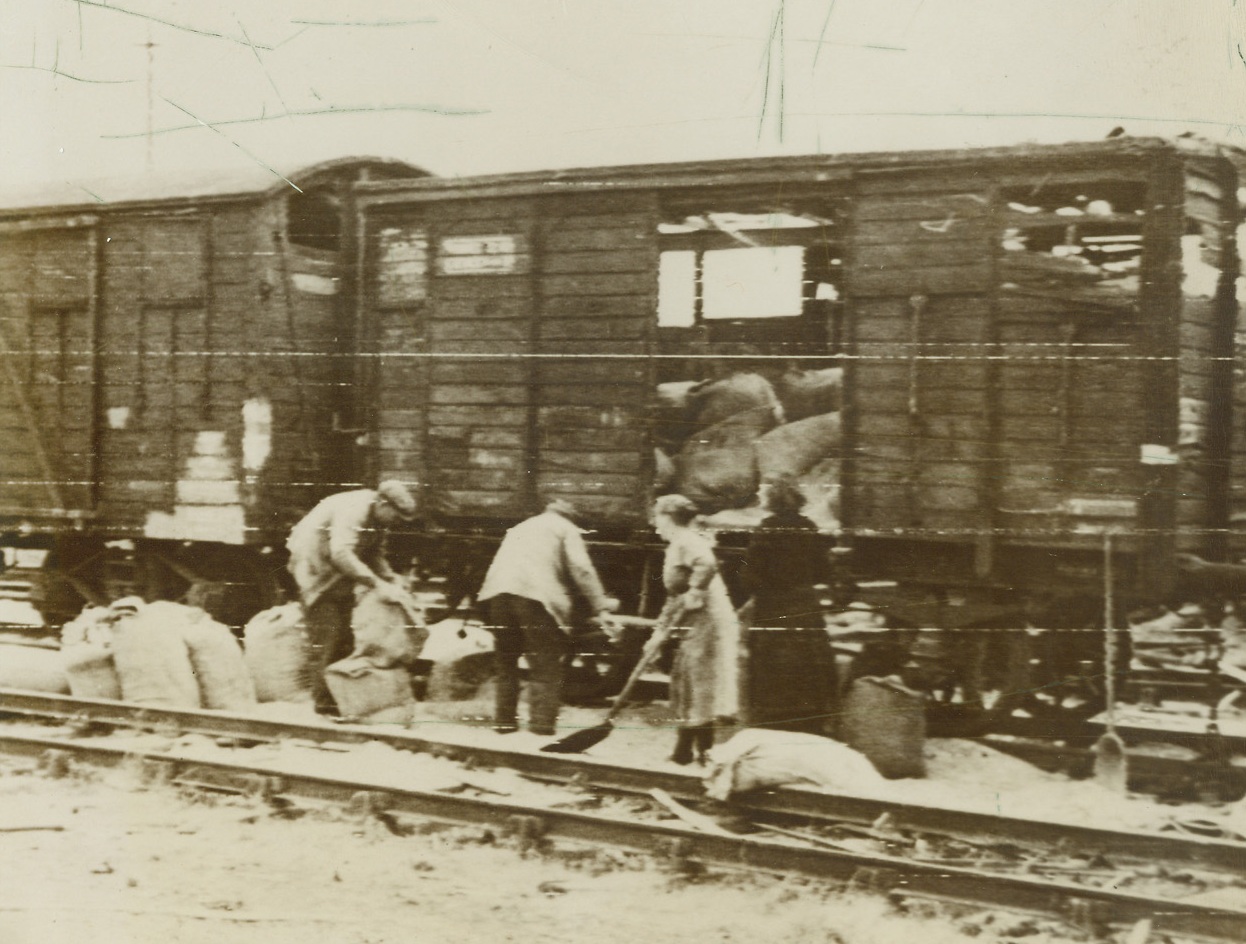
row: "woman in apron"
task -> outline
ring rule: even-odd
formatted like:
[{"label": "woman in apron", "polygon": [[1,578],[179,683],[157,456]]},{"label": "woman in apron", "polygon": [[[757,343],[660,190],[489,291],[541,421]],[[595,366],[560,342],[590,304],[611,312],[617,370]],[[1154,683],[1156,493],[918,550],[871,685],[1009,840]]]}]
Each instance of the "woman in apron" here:
[{"label": "woman in apron", "polygon": [[732,717],[738,713],[738,673],[739,625],[725,585],[719,573],[712,540],[690,526],[699,513],[694,503],[683,495],[665,495],[656,500],[653,517],[656,531],[667,542],[662,579],[668,597],[658,620],[658,631],[671,625],[679,629],[681,636],[670,679],[671,704],[677,718],[678,734],[672,761],[685,765],[695,758],[703,760],[713,743],[714,720]]}]

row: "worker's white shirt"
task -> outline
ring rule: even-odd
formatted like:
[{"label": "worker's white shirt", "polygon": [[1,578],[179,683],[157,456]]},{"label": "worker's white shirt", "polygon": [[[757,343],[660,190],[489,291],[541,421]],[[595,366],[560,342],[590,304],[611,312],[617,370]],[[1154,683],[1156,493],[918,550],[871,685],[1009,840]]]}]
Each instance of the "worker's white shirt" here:
[{"label": "worker's white shirt", "polygon": [[607,598],[589,555],[580,530],[570,520],[555,512],[544,512],[515,525],[506,534],[491,564],[477,598],[481,602],[503,593],[508,593],[541,603],[563,629],[569,628],[573,606],[573,594],[576,590],[585,598],[594,614],[606,608]]}]

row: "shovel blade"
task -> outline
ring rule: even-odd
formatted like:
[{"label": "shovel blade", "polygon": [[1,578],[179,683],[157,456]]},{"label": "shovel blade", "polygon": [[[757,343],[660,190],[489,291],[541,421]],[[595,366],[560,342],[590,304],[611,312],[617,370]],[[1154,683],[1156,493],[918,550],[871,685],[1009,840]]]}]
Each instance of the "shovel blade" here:
[{"label": "shovel blade", "polygon": [[583,729],[574,732],[559,740],[546,745],[539,749],[543,752],[565,754],[577,754],[589,749],[607,738],[613,729],[613,724],[608,721],[593,727]]}]

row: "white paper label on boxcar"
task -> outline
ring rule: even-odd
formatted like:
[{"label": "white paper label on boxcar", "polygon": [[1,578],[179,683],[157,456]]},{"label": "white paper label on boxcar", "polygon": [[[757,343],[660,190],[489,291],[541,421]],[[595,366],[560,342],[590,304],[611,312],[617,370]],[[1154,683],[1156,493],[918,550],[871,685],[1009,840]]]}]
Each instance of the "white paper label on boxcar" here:
[{"label": "white paper label on boxcar", "polygon": [[293,273],[291,277],[295,288],[304,293],[320,295],[333,295],[337,294],[339,286],[337,279],[332,277],[303,273]]},{"label": "white paper label on boxcar", "polygon": [[480,235],[482,236],[447,237],[440,240],[437,264],[439,274],[446,275],[510,274],[518,272],[525,257],[520,239],[513,235]]}]

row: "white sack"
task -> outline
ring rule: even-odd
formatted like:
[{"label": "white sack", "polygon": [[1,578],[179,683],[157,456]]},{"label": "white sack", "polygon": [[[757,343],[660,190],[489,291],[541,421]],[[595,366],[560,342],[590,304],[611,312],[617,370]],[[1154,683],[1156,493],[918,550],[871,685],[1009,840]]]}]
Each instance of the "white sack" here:
[{"label": "white sack", "polygon": [[842,790],[852,792],[876,791],[886,782],[867,758],[843,744],[817,735],[753,728],[748,728],[736,734],[728,741],[714,748],[711,754],[711,768],[703,780],[708,796],[724,801],[734,794],[765,788],[789,785],[809,786],[826,790]]}]

